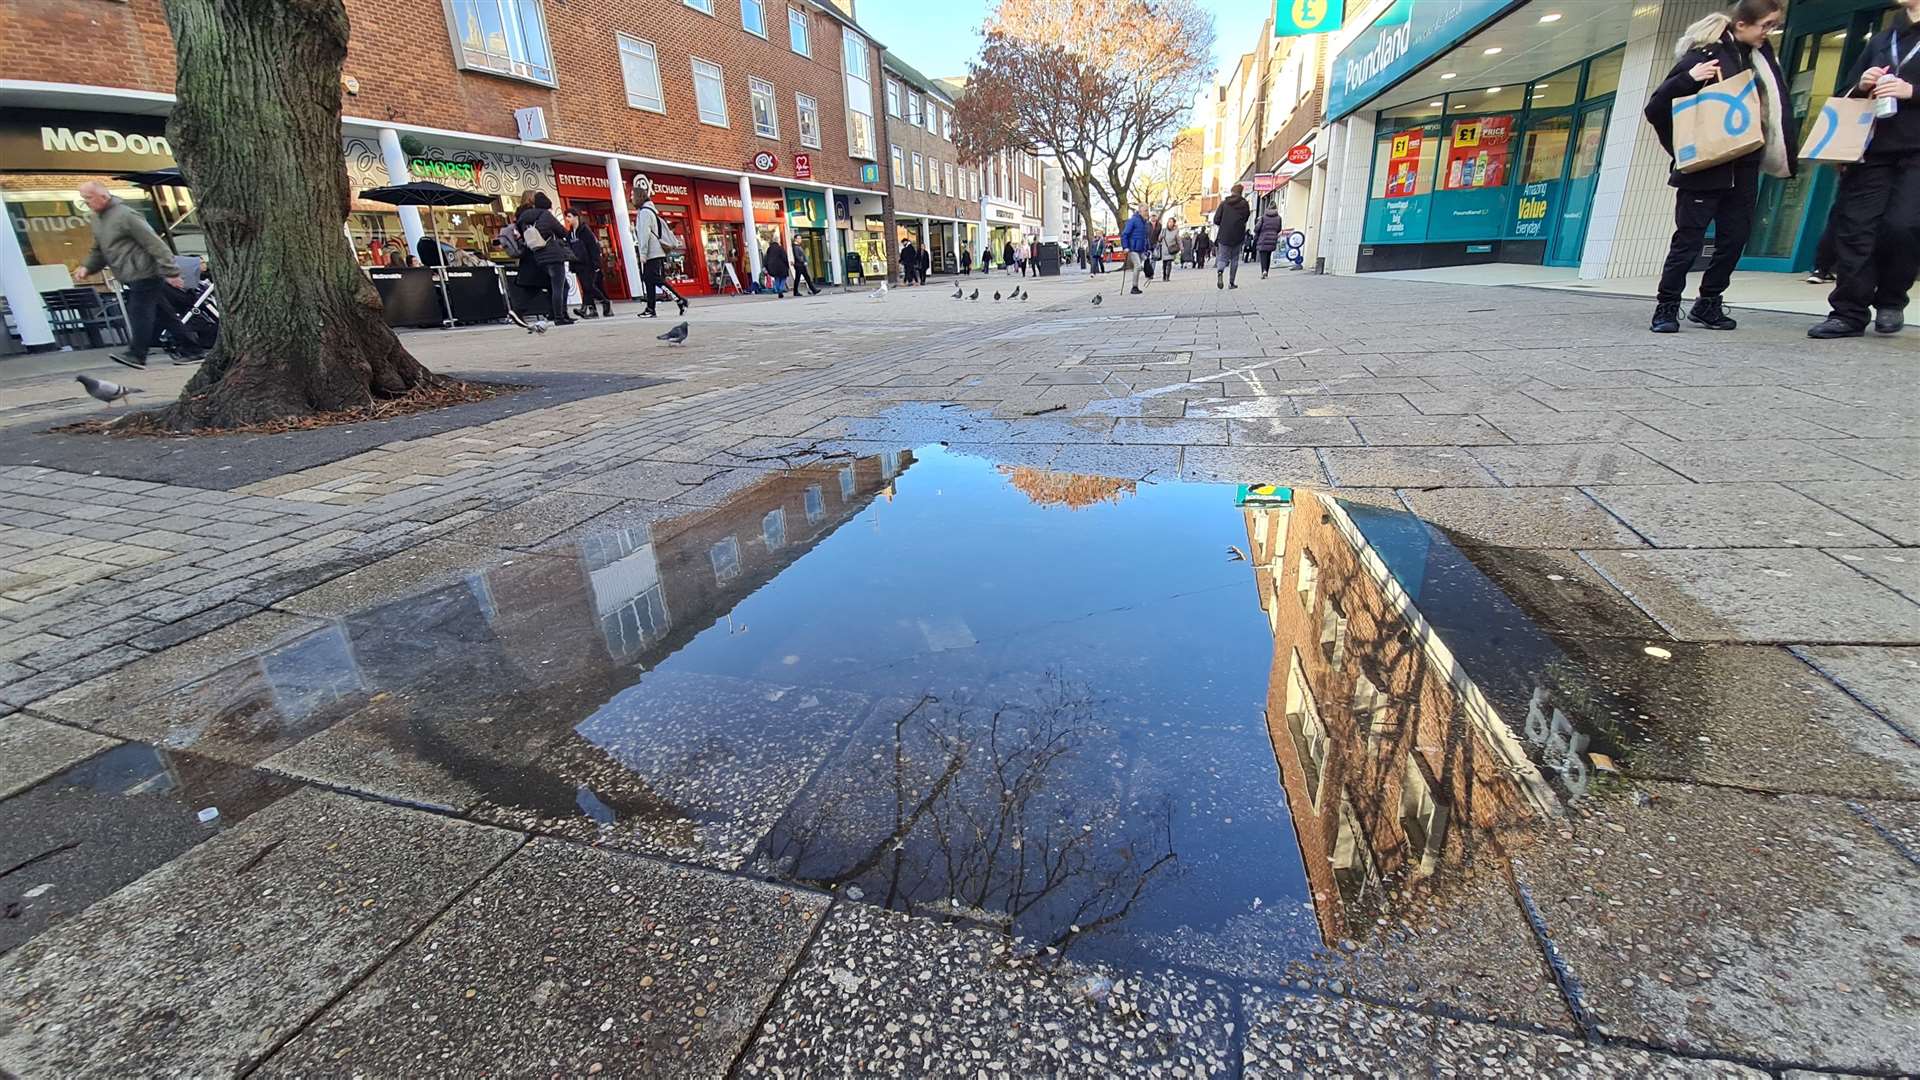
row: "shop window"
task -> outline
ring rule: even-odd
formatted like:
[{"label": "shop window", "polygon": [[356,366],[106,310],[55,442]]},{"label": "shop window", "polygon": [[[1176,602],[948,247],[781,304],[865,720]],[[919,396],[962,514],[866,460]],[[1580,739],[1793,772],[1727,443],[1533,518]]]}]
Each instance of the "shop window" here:
[{"label": "shop window", "polygon": [[788,11],[790,44],[792,51],[803,56],[811,56],[808,18],[805,12],[796,7],[790,7]]},{"label": "shop window", "polygon": [[810,95],[796,93],[796,110],[798,119],[799,139],[802,145],[817,149],[821,147],[819,112],[817,100]]},{"label": "shop window", "polygon": [[712,0],[683,0],[685,6],[692,8],[705,14],[712,15],[714,11]]},{"label": "shop window", "polygon": [[785,513],[783,508],[776,508],[763,516],[763,540],[768,550],[777,550],[786,546],[786,534]]},{"label": "shop window", "polygon": [[550,84],[555,80],[540,0],[448,0],[447,9],[459,67]]},{"label": "shop window", "polygon": [[925,190],[925,180],[924,159],[920,153],[916,152],[912,154],[912,187],[916,190]]},{"label": "shop window", "polygon": [[755,134],[763,138],[775,139],[779,137],[775,92],[772,84],[762,79],[749,77],[750,97]]},{"label": "shop window", "polygon": [[891,151],[891,163],[892,181],[895,186],[900,187],[907,186],[907,175],[904,169],[904,160],[902,150],[897,146],[892,146]]},{"label": "shop window", "polygon": [[1591,61],[1589,65],[1583,97],[1589,100],[1616,92],[1619,84],[1625,48],[1618,48]]},{"label": "shop window", "polygon": [[724,585],[739,575],[740,567],[739,543],[735,537],[730,536],[710,546],[710,563],[713,570],[716,585]]},{"label": "shop window", "polygon": [[661,113],[665,111],[656,47],[650,42],[618,33],[617,39],[627,99],[631,107]]},{"label": "shop window", "polygon": [[1574,104],[1578,97],[1577,77],[1579,70],[1577,65],[1529,85],[1527,93],[1527,106],[1535,111],[1568,107]]},{"label": "shop window", "polygon": [[747,31],[763,38],[767,37],[765,28],[764,13],[762,4],[763,0],[740,0],[741,5],[742,25]]},{"label": "shop window", "polygon": [[1442,167],[1438,186],[1441,191],[1471,190],[1502,187],[1508,182],[1515,118],[1508,115],[1476,115],[1448,120],[1446,138],[1442,147]]},{"label": "shop window", "polygon": [[890,79],[886,82],[887,111],[888,115],[896,118],[901,116],[901,89],[898,83]]},{"label": "shop window", "polygon": [[691,65],[696,94],[699,120],[703,123],[724,128],[729,126],[724,92],[724,75],[721,66],[696,58],[691,58]]},{"label": "shop window", "polygon": [[1572,137],[1573,121],[1571,115],[1562,115],[1531,119],[1522,140],[1522,168],[1521,181],[1523,185],[1540,183],[1561,179],[1564,171],[1566,148]]}]

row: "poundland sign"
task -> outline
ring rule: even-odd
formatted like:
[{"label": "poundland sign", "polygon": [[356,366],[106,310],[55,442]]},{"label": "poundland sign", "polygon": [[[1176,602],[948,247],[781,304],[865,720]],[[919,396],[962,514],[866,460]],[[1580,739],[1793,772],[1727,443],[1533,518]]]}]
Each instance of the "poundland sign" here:
[{"label": "poundland sign", "polygon": [[1329,88],[1326,116],[1329,121],[1345,116],[1525,0],[1394,0],[1336,56]]},{"label": "poundland sign", "polygon": [[45,110],[10,110],[0,122],[0,170],[122,172],[165,168],[175,164],[163,117],[133,116]]}]

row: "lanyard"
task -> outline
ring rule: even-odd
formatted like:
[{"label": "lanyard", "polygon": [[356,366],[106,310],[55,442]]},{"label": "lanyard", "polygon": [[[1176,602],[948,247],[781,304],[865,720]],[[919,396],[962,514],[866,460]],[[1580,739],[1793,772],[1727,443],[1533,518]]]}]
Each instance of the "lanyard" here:
[{"label": "lanyard", "polygon": [[1900,45],[1897,32],[1890,32],[1890,59],[1892,63],[1890,71],[1896,74],[1920,52],[1920,42],[1916,42],[1914,46],[1908,50],[1903,57],[1900,53]]}]

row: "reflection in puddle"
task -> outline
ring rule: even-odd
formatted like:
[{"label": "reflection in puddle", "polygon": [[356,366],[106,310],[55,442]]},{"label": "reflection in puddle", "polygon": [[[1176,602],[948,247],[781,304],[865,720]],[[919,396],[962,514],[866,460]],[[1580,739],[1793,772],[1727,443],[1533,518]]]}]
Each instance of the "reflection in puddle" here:
[{"label": "reflection in puddle", "polygon": [[332,786],[599,844],[841,890],[867,902],[1007,928],[1036,942],[1135,965],[1177,963],[1267,975],[1386,926],[1413,927],[1452,898],[1478,894],[1513,845],[1619,761],[1635,720],[1619,679],[1582,678],[1602,652],[1638,655],[1642,642],[1580,640],[1543,630],[1494,581],[1507,571],[1413,518],[1309,492],[1125,481],[992,464],[934,447],[773,473],[716,508],[474,568],[457,581],[359,612],[151,704],[149,741]]}]

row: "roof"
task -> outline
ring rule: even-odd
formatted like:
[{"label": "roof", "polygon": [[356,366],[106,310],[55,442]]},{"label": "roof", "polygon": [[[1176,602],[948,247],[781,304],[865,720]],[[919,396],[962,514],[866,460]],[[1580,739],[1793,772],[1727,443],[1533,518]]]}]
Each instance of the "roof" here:
[{"label": "roof", "polygon": [[935,80],[929,78],[907,63],[891,51],[882,51],[882,66],[901,76],[909,83],[929,94],[937,95],[949,105],[953,104],[953,99],[945,88]]}]

